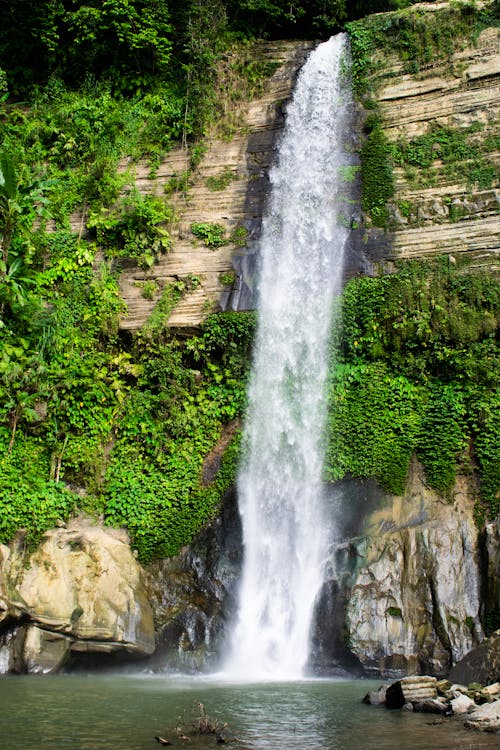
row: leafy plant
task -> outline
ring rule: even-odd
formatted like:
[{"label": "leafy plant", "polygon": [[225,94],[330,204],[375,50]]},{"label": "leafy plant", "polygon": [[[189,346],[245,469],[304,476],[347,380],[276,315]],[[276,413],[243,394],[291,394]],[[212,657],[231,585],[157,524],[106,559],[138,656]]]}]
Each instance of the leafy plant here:
[{"label": "leafy plant", "polygon": [[216,223],[193,223],[191,226],[191,231],[194,236],[202,240],[206,246],[214,249],[225,245],[228,241],[225,235],[226,233],[224,227]]},{"label": "leafy plant", "polygon": [[171,249],[170,235],[164,224],[172,221],[174,212],[159,198],[152,195],[143,196],[136,191],[123,198],[117,209],[102,209],[98,212],[92,212],[87,223],[88,229],[95,229],[97,240],[105,250],[107,257],[123,257],[136,258],[141,267],[150,268],[154,263],[158,255]]},{"label": "leafy plant", "polygon": [[234,171],[230,169],[226,169],[218,175],[213,175],[208,177],[206,181],[207,187],[211,192],[221,191],[225,190],[231,183],[233,181],[238,179],[238,178]]},{"label": "leafy plant", "polygon": [[387,203],[394,193],[393,167],[391,157],[391,149],[378,119],[371,120],[371,128],[361,152],[361,166],[362,194],[361,203],[364,210],[368,212],[375,226],[386,227],[388,222],[388,212]]}]

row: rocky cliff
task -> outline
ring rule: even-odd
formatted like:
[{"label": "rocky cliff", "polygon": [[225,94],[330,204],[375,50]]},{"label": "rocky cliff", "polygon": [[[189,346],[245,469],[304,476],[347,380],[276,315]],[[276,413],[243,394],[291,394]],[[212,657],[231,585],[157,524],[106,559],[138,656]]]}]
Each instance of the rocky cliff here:
[{"label": "rocky cliff", "polygon": [[[417,160],[395,168],[395,193],[389,203],[389,221],[386,229],[375,228],[351,201],[346,201],[346,219],[353,228],[348,256],[348,273],[390,270],[396,258],[418,258],[445,253],[467,257],[469,267],[485,266],[498,272],[498,214],[500,199],[497,187],[500,158],[498,135],[500,61],[498,28],[485,28],[472,43],[456,41],[455,49],[419,65],[415,72],[408,72],[408,64],[395,52],[372,51],[371,107],[378,106],[384,132],[390,144],[399,143],[401,148],[435,132],[453,134],[466,140],[469,146],[443,162],[435,144],[436,158],[422,164]],[[260,224],[268,193],[268,172],[297,72],[314,43],[301,42],[279,42],[256,45],[255,56],[276,63],[277,69],[265,85],[263,94],[240,109],[237,126],[231,138],[208,137],[204,154],[189,178],[189,189],[172,194],[177,219],[172,227],[173,250],[146,272],[130,266],[121,274],[121,289],[128,311],[121,321],[122,329],[137,330],[146,321],[166,286],[191,274],[199,280],[199,286],[180,301],[170,315],[169,324],[175,328],[197,326],[208,312],[220,309],[246,309],[253,305],[253,278]],[[166,157],[152,179],[145,165],[136,166],[136,183],[142,192],[161,191],[189,169],[188,152],[177,149]],[[226,230],[227,243],[214,250],[195,237],[190,228],[192,223],[218,224]],[[360,103],[358,111],[352,115],[351,150],[359,151],[363,141],[363,123],[370,110],[364,111]],[[447,9],[449,3],[424,3],[412,7],[416,24],[422,18]],[[153,282],[155,292],[150,300],[143,297],[144,282]],[[359,176],[351,187],[359,191]],[[480,164],[476,157],[478,150],[482,155]]]},{"label": "rocky cliff", "polygon": [[64,665],[72,654],[84,652],[99,653],[150,654],[155,648],[152,609],[145,593],[142,572],[131,551],[126,534],[117,530],[106,530],[82,519],[77,520],[46,533],[37,549],[30,555],[24,550],[21,537],[9,547],[0,544],[0,671],[43,673],[56,671]]},{"label": "rocky cliff", "polygon": [[[322,674],[352,674],[387,677],[424,673],[443,676],[484,638],[481,622],[485,612],[500,608],[496,584],[500,553],[496,539],[498,524],[490,523],[483,534],[475,523],[470,477],[459,476],[450,502],[427,487],[421,465],[413,462],[403,496],[386,495],[371,481],[347,480],[329,488],[331,510],[340,521],[341,542],[332,553],[324,586],[318,601],[312,637],[311,671]],[[241,565],[241,533],[234,495],[227,495],[224,510],[216,525],[202,534],[195,543],[178,557],[150,567],[147,584],[153,601],[160,643],[151,663],[155,668],[172,667],[190,670],[211,667],[224,655],[224,642],[235,606],[235,588]]]},{"label": "rocky cliff", "polygon": [[[268,191],[268,170],[273,159],[275,143],[284,122],[284,106],[292,91],[297,74],[313,42],[283,42],[256,44],[255,55],[258,60],[275,63],[277,69],[265,85],[263,93],[241,109],[235,131],[230,139],[213,136],[207,139],[205,152],[196,168],[190,173],[187,193],[183,189],[172,192],[172,201],[177,217],[172,227],[173,252],[159,258],[159,262],[146,273],[134,267],[124,269],[120,281],[121,289],[128,311],[121,323],[122,329],[137,330],[148,318],[166,285],[189,275],[195,276],[201,282],[198,288],[184,297],[173,311],[168,322],[171,327],[190,327],[198,325],[207,313],[219,309],[251,308],[253,290],[246,285],[251,282],[260,224]],[[180,149],[171,153],[160,165],[153,179],[148,178],[148,167],[139,165],[136,171],[136,184],[142,192],[162,191],[166,185],[185,174],[190,165],[188,152]],[[226,230],[227,243],[217,248],[211,248],[195,237],[190,228],[192,223],[217,224]],[[152,300],[145,299],[141,293],[145,281],[154,281],[156,290]]]},{"label": "rocky cliff", "polygon": [[[431,60],[414,73],[406,72],[404,63],[396,54],[384,56],[383,65],[373,78],[376,99],[379,104],[384,131],[390,142],[416,143],[419,137],[445,132],[468,136],[469,143],[482,152],[484,159],[483,169],[492,176],[482,182],[480,172],[473,174],[474,149],[457,150],[454,159],[437,159],[419,164],[417,158],[395,169],[396,191],[391,203],[391,226],[386,239],[390,248],[383,260],[394,258],[415,258],[444,253],[467,255],[472,267],[485,266],[499,272],[499,254],[498,218],[500,194],[497,188],[500,153],[498,149],[498,127],[500,92],[500,57],[498,28],[488,28],[481,32],[473,44],[458,45],[454,52],[445,58]],[[447,3],[422,3],[422,11],[431,15],[447,7]]]}]

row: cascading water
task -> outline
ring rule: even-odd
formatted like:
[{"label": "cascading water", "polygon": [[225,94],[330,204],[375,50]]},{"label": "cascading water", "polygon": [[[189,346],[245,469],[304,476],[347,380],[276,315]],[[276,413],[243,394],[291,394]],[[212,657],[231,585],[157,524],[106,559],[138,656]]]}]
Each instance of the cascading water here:
[{"label": "cascading water", "polygon": [[309,655],[309,633],[315,600],[322,583],[323,569],[333,532],[325,510],[321,483],[326,399],[328,341],[334,300],[341,283],[344,245],[348,231],[339,220],[338,197],[344,126],[351,98],[345,83],[346,37],[343,33],[318,46],[305,63],[297,82],[293,100],[287,111],[287,119],[276,166],[271,171],[272,190],[269,214],[263,223],[258,307],[259,319],[245,431],[245,454],[238,481],[239,502],[243,525],[245,558],[241,585],[239,612],[226,673],[244,679],[293,679],[301,676]]}]

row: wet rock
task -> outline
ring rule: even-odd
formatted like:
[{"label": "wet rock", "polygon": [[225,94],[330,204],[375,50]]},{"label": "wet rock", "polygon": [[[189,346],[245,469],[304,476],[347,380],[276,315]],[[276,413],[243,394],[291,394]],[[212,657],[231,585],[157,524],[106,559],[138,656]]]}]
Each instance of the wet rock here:
[{"label": "wet rock", "polygon": [[500,732],[500,700],[497,700],[492,703],[486,704],[475,709],[469,719],[465,723],[466,727],[483,731],[494,732]]},{"label": "wet rock", "polygon": [[466,695],[462,694],[451,700],[450,703],[451,708],[454,714],[463,714],[467,713],[470,709],[476,705],[474,701]]},{"label": "wet rock", "polygon": [[386,696],[387,686],[382,686],[377,690],[368,692],[361,701],[364,703],[370,705],[384,705],[386,702]]},{"label": "wet rock", "polygon": [[477,682],[484,685],[491,684],[498,680],[500,673],[500,630],[497,630],[490,638],[486,639],[463,657],[451,670],[449,674],[449,679],[455,681],[468,684],[472,682]]},{"label": "wet rock", "polygon": [[[473,648],[483,637],[479,615],[481,606],[481,552],[478,532],[474,521],[472,493],[465,478],[459,478],[456,485],[453,505],[444,504],[440,497],[426,486],[422,469],[415,461],[411,466],[405,493],[400,497],[386,496],[375,510],[360,525],[358,535],[350,544],[351,553],[345,562],[345,575],[350,588],[346,606],[347,638],[351,648],[369,675],[394,678],[414,673],[424,673],[445,677],[452,665]],[[337,561],[340,576],[343,572]]]},{"label": "wet rock", "polygon": [[413,676],[404,678],[393,683],[386,690],[386,707],[397,709],[403,707],[405,703],[411,703],[415,706],[416,703],[421,703],[426,700],[432,700],[437,698],[436,678],[429,676]]},{"label": "wet rock", "polygon": [[189,672],[200,672],[216,666],[217,659],[224,655],[224,643],[236,605],[236,589],[240,574],[242,559],[242,542],[241,525],[235,493],[230,492],[225,496],[220,516],[196,538],[192,544],[175,557],[158,561],[149,566],[145,572],[146,588],[154,611],[158,644],[155,654],[147,663],[153,669],[176,669]]},{"label": "wet rock", "polygon": [[433,699],[427,699],[420,701],[413,702],[413,711],[421,713],[430,713],[444,715],[451,713],[449,705],[445,700],[437,698]]},{"label": "wet rock", "polygon": [[8,671],[52,672],[61,667],[70,652],[87,651],[151,654],[155,646],[152,610],[146,597],[141,570],[132,553],[125,532],[99,527],[82,518],[73,521],[68,526],[51,530],[44,535],[37,550],[27,558],[22,550],[15,547],[2,549],[2,605],[4,631],[12,633],[17,624],[28,623],[10,638],[8,648],[12,652],[6,660]]},{"label": "wet rock", "polygon": [[23,655],[24,664],[27,672],[35,674],[45,674],[58,671],[68,659],[70,653],[72,641],[71,639],[61,634],[41,629],[34,625],[30,625],[27,629],[24,640]]}]

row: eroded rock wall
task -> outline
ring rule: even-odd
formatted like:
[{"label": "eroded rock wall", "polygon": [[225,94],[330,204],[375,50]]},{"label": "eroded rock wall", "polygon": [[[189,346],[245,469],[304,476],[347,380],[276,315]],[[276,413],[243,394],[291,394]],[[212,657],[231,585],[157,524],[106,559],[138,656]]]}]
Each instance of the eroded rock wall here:
[{"label": "eroded rock wall", "polygon": [[[144,324],[167,285],[192,274],[201,282],[195,290],[184,295],[169,317],[169,325],[177,328],[198,326],[208,312],[223,309],[250,309],[254,303],[254,276],[258,239],[269,188],[268,173],[298,71],[315,43],[286,41],[255,45],[256,57],[281,63],[266,85],[263,94],[243,108],[239,126],[231,139],[209,138],[205,154],[191,177],[188,193],[172,195],[178,219],[172,228],[173,252],[163,256],[153,268],[145,272],[132,265],[121,273],[121,289],[128,311],[121,321],[121,328],[135,331]],[[498,273],[500,244],[498,230],[500,195],[495,182],[488,188],[469,184],[468,169],[450,171],[437,162],[429,169],[395,169],[396,192],[389,206],[389,229],[372,228],[351,200],[345,202],[350,214],[344,218],[353,228],[349,245],[347,273],[391,271],[395,260],[402,258],[421,258],[444,253],[465,256],[470,268],[485,267]],[[396,54],[386,54],[371,83],[381,113],[383,130],[391,143],[432,132],[434,128],[477,129],[473,139],[480,146],[498,137],[500,90],[500,57],[498,28],[486,28],[473,44],[459,46],[448,59],[436,59],[420,67],[417,73],[408,73]],[[142,192],[162,192],[170,180],[188,169],[188,153],[179,149],[166,156],[152,180],[145,165],[136,166],[136,183]],[[246,232],[242,247],[233,241],[215,250],[195,239],[189,228],[193,222],[218,223],[226,229],[227,235],[242,227]],[[363,116],[360,109],[353,114],[349,148],[355,153],[363,143]],[[209,179],[223,175],[229,176],[223,189],[209,190]],[[423,3],[419,8],[431,14],[446,8],[449,3]],[[488,164],[499,169],[500,153],[488,147]],[[147,280],[156,284],[152,299],[145,299],[141,293]],[[429,182],[430,172],[440,176]],[[355,197],[360,185],[353,184]]]},{"label": "eroded rock wall", "polygon": [[82,519],[78,519],[65,526],[47,532],[35,552],[28,556],[20,544],[0,545],[0,669],[7,671],[44,673],[58,670],[73,652],[120,653],[142,655],[153,653],[155,642],[152,610],[144,588],[142,571],[131,551],[126,534],[121,531],[102,528]]},{"label": "eroded rock wall", "polygon": [[[500,166],[500,151],[485,144],[497,141],[500,104],[500,58],[499,29],[494,27],[483,30],[474,44],[460,45],[448,59],[435,59],[424,65],[415,73],[405,72],[405,65],[396,54],[384,56],[383,64],[371,80],[382,119],[383,130],[391,143],[410,140],[439,128],[455,129],[462,132],[473,125],[476,130],[472,140],[484,151],[490,166],[497,169],[497,179],[488,187],[471,184],[469,178],[470,165],[465,158],[463,169],[450,170],[438,160],[429,167],[408,169],[395,167],[395,194],[390,206],[389,231],[369,230],[363,236],[363,242],[369,245],[368,254],[375,267],[390,269],[392,260],[402,258],[419,258],[440,254],[465,255],[471,268],[485,267],[495,272],[500,271],[499,212],[498,170]],[[432,15],[446,9],[449,3],[423,3],[417,8]]]},{"label": "eroded rock wall", "polygon": [[[284,124],[284,107],[292,92],[296,76],[308,53],[314,46],[313,42],[284,41],[256,44],[255,51],[256,59],[278,63],[278,67],[265,86],[263,94],[247,105],[242,112],[240,124],[230,139],[212,137],[207,140],[205,153],[189,180],[190,185],[186,196],[180,191],[171,196],[177,219],[172,228],[173,251],[160,257],[153,268],[145,272],[134,266],[124,269],[120,279],[121,292],[129,310],[121,322],[122,329],[136,330],[144,324],[167,285],[189,275],[195,276],[201,282],[197,289],[185,295],[175,307],[168,322],[171,327],[190,327],[199,325],[208,312],[223,309],[251,309],[253,305],[253,275],[256,245],[269,186],[268,171],[274,157],[275,144]],[[137,187],[143,192],[161,192],[172,178],[181,176],[189,166],[189,154],[179,148],[170,154],[161,164],[153,179],[149,178],[147,165],[139,165],[136,170]],[[231,241],[221,247],[213,249],[196,239],[190,230],[191,223],[216,223],[225,228],[227,237],[236,229],[243,229],[242,247]],[[144,299],[141,293],[145,281],[156,282],[156,292],[151,299]],[[223,189],[210,190],[208,179],[224,176]],[[235,281],[226,281],[224,277],[232,274]]]},{"label": "eroded rock wall", "polygon": [[[347,550],[355,560],[355,573],[347,584],[349,593],[346,609],[346,624],[351,649],[369,674],[429,673],[442,676],[474,646],[483,638],[483,632],[480,620],[482,604],[482,552],[479,532],[473,517],[472,489],[467,478],[461,477],[455,487],[452,501],[448,503],[427,487],[421,467],[415,462],[410,471],[406,492],[402,497],[387,497],[382,507],[368,517],[358,539],[350,540]],[[339,560],[339,570],[343,569],[342,556]]]}]

